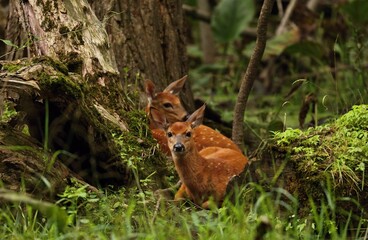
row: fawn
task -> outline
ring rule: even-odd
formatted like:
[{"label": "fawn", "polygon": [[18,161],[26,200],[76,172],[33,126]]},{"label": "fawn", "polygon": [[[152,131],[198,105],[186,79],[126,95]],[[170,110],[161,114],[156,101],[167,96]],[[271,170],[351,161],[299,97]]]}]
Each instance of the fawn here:
[{"label": "fawn", "polygon": [[[148,103],[146,108],[150,121],[150,127],[153,136],[158,142],[162,151],[170,156],[171,152],[167,144],[167,138],[165,132],[157,126],[151,115],[150,109],[153,108],[157,110],[159,114],[163,115],[168,123],[172,123],[185,120],[189,115],[182,105],[178,96],[185,83],[187,76],[184,77],[171,83],[161,92],[155,93],[155,86],[150,80],[146,81],[145,90],[148,99]],[[200,150],[207,147],[214,146],[229,148],[239,152],[242,152],[234,142],[217,131],[204,125],[199,125],[195,130],[194,140],[199,151]]]},{"label": "fawn", "polygon": [[151,109],[151,114],[158,127],[165,130],[168,140],[168,144],[175,166],[177,172],[180,178],[182,185],[175,195],[175,200],[180,200],[186,198],[191,199],[194,203],[199,205],[204,208],[209,208],[209,201],[211,197],[219,205],[222,201],[225,195],[227,186],[232,177],[239,175],[243,171],[249,160],[240,152],[232,149],[219,147],[207,147],[200,150],[195,140],[197,132],[194,130],[201,126],[205,109],[204,105],[197,110],[184,122],[176,122],[168,125],[167,119],[156,109]]}]

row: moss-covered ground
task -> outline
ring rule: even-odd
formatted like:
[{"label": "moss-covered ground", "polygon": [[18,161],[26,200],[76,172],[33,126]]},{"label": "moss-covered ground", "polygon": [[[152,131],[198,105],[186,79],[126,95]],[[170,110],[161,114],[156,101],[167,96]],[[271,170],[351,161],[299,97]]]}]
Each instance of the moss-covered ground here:
[{"label": "moss-covered ground", "polygon": [[309,199],[324,201],[323,197],[328,188],[339,203],[335,203],[340,214],[360,214],[367,215],[361,211],[367,207],[367,196],[366,192],[367,186],[368,143],[368,105],[355,105],[350,111],[331,123],[308,129],[304,131],[297,129],[288,129],[283,132],[275,132],[274,136],[275,148],[282,153],[288,163],[295,172],[297,184],[294,183],[292,191],[298,196],[300,200],[305,200],[304,204],[304,211],[310,207]]}]

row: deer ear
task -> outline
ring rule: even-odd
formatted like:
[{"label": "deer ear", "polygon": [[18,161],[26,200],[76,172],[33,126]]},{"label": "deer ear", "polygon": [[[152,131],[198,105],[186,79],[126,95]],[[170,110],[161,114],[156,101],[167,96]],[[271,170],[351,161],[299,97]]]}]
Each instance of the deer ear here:
[{"label": "deer ear", "polygon": [[145,90],[149,103],[151,103],[153,98],[154,98],[155,94],[155,87],[154,83],[150,80],[146,80],[145,85]]},{"label": "deer ear", "polygon": [[186,75],[180,79],[177,80],[168,85],[163,91],[163,92],[172,93],[170,94],[178,95],[182,89],[187,79],[187,75]]},{"label": "deer ear", "polygon": [[193,113],[192,113],[186,121],[190,123],[192,127],[193,128],[197,127],[202,124],[204,117],[205,104],[203,106],[198,109]]},{"label": "deer ear", "polygon": [[150,107],[149,109],[149,113],[150,119],[157,128],[165,130],[167,129],[169,124],[168,123],[166,118],[164,114],[162,114],[158,111],[159,110],[153,107]]}]

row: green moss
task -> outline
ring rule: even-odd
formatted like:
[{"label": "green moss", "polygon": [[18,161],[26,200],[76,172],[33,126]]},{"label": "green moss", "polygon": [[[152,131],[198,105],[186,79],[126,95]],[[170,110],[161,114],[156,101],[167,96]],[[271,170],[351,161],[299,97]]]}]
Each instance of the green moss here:
[{"label": "green moss", "polygon": [[278,145],[282,146],[286,146],[292,143],[301,137],[302,133],[303,132],[299,129],[287,129],[286,131],[281,133],[275,132],[275,140],[276,140]]},{"label": "green moss", "polygon": [[310,128],[305,131],[301,131],[296,129],[289,129],[284,132],[275,132],[274,139],[276,146],[281,152],[286,152],[285,156],[291,160],[298,177],[299,184],[298,193],[303,192],[314,199],[319,199],[324,193],[321,185],[326,186],[330,180],[334,190],[340,197],[354,196],[359,199],[368,186],[368,174],[366,166],[368,163],[368,105],[359,105],[352,108],[353,109],[335,121],[335,122],[314,128]]},{"label": "green moss", "polygon": [[1,71],[6,71],[12,73],[16,72],[20,69],[24,67],[26,67],[39,63],[45,64],[53,67],[57,70],[61,72],[63,74],[68,75],[68,69],[66,65],[59,61],[45,56],[40,57],[31,59],[27,59],[20,61],[3,62],[1,66]]},{"label": "green moss", "polygon": [[53,67],[57,70],[66,75],[68,75],[68,70],[67,66],[60,61],[57,60],[49,57],[43,56],[42,57],[36,58],[34,59],[34,63],[41,63],[49,65]]},{"label": "green moss", "polygon": [[6,62],[5,64],[4,62],[1,68],[2,71],[6,71],[11,73],[15,73],[16,72],[24,66],[23,64],[19,64],[12,62]]},{"label": "green moss", "polygon": [[123,118],[126,120],[129,127],[129,131],[121,132],[112,132],[113,138],[119,150],[120,157],[123,162],[133,173],[136,182],[146,188],[152,189],[156,189],[167,185],[167,178],[170,174],[168,170],[166,157],[163,156],[156,147],[156,142],[151,136],[146,115],[143,111],[139,110],[125,111]]},{"label": "green moss", "polygon": [[143,138],[147,137],[149,131],[150,131],[148,127],[148,119],[146,113],[142,110],[135,110],[137,109],[129,111],[123,113],[124,120],[125,118],[127,122],[128,122],[130,130],[136,133],[136,137]]},{"label": "green moss", "polygon": [[72,97],[73,98],[78,99],[82,98],[83,95],[82,90],[80,85],[75,83],[68,77],[63,74],[60,74],[52,76],[46,73],[41,73],[40,77],[39,82],[40,87],[45,91],[47,91],[51,94],[58,96]]},{"label": "green moss", "polygon": [[362,130],[368,130],[368,113],[367,115],[368,109],[368,105],[357,105],[352,107],[352,110],[347,113],[340,118],[336,121],[337,126],[347,128],[345,129]]},{"label": "green moss", "polygon": [[8,101],[4,101],[4,103],[2,106],[0,103],[0,107],[2,107],[2,109],[0,109],[0,123],[8,123],[9,121],[17,116],[17,112],[16,111],[12,105],[12,103]]},{"label": "green moss", "polygon": [[[333,123],[303,131],[296,129],[289,129],[284,132],[278,132],[274,134],[274,139],[279,148],[285,149],[290,154],[290,158],[298,165],[302,165],[299,169],[303,169],[303,173],[308,175],[317,174],[316,170],[319,171],[327,171],[333,176],[349,174],[343,170],[355,169],[362,164],[368,164],[368,134],[366,130],[368,129],[368,109],[367,105],[361,105],[359,106],[354,106],[352,110],[337,120]],[[312,169],[308,167],[315,164],[304,164],[304,161],[313,161],[318,163],[318,169]]]}]

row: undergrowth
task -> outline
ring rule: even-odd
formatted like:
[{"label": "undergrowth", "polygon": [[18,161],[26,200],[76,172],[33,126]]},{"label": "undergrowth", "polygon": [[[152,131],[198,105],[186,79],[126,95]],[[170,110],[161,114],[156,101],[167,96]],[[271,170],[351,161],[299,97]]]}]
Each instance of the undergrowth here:
[{"label": "undergrowth", "polygon": [[[303,218],[297,215],[298,200],[285,190],[276,188],[266,192],[261,186],[250,184],[241,189],[234,201],[226,200],[221,208],[214,208],[210,210],[199,209],[190,203],[174,203],[154,195],[143,195],[132,188],[111,192],[107,190],[99,193],[89,192],[87,186],[69,186],[61,196],[56,206],[67,213],[68,218],[64,219],[67,228],[59,229],[57,223],[62,220],[42,214],[34,205],[15,203],[7,205],[0,214],[0,236],[5,239],[226,239],[288,239],[324,239],[328,236],[332,239],[344,239],[349,233],[350,237],[349,221],[344,226],[337,226],[335,219],[330,217],[333,210],[330,205],[313,206],[308,217]],[[354,238],[365,235],[362,221],[353,232]]]},{"label": "undergrowth", "polygon": [[0,192],[0,199],[4,200],[0,217],[0,239],[225,239],[345,239],[349,237],[355,239],[367,237],[367,219],[359,200],[368,198],[364,193],[366,186],[366,167],[368,156],[367,142],[368,114],[368,105],[359,105],[333,123],[305,130],[289,129],[284,132],[274,133],[274,140],[280,151],[284,152],[287,160],[295,164],[300,187],[296,193],[288,189],[273,187],[267,189],[255,183],[249,183],[235,190],[235,197],[225,200],[222,207],[203,210],[189,202],[175,202],[158,191],[155,176],[170,178],[161,172],[154,172],[154,166],[149,166],[152,170],[148,176],[142,175],[142,169],[149,164],[153,164],[153,149],[143,149],[139,145],[153,145],[141,140],[147,138],[147,129],[142,125],[134,125],[136,118],[140,118],[143,113],[135,112],[126,118],[135,129],[135,134],[117,134],[113,137],[121,152],[121,157],[132,170],[136,184],[116,191],[106,189],[99,192],[91,191],[88,187],[75,181],[60,194],[55,204],[45,202],[33,199],[21,193],[7,192]]},{"label": "undergrowth", "polygon": [[172,175],[173,171],[170,172],[168,166],[168,160],[160,153],[156,143],[150,134],[150,131],[147,124],[142,123],[142,119],[147,119],[146,114],[142,111],[131,111],[125,113],[124,117],[130,127],[130,131],[120,132],[112,131],[112,137],[118,149],[119,156],[125,167],[126,165],[132,174],[133,181],[140,189],[144,188],[149,189],[156,189],[164,186],[167,181],[167,176]]},{"label": "undergrowth", "polygon": [[343,181],[353,191],[362,191],[367,183],[365,182],[366,172],[366,165],[368,165],[368,105],[360,105],[354,106],[351,111],[341,117],[333,123],[307,129],[305,132],[298,129],[289,129],[283,132],[276,132],[274,138],[279,148],[284,149],[290,157],[290,158],[297,166],[298,171],[306,177],[320,179],[324,178],[321,174],[329,173],[331,176],[335,185],[340,185]]},{"label": "undergrowth", "polygon": [[[351,219],[356,220],[367,219],[367,214],[365,210],[367,206],[365,200],[367,196],[366,192],[367,186],[368,144],[368,136],[367,132],[368,124],[368,105],[356,105],[350,111],[335,121],[335,122],[302,131],[298,129],[289,129],[283,132],[276,132],[274,136],[275,148],[284,155],[286,159],[290,161],[297,177],[297,183],[293,185],[298,187],[292,190],[302,199],[316,200],[313,203],[321,209],[327,204],[334,210],[335,218],[341,222]],[[300,213],[306,215],[310,209],[311,203],[304,201]],[[324,200],[323,196],[330,196]]]}]

